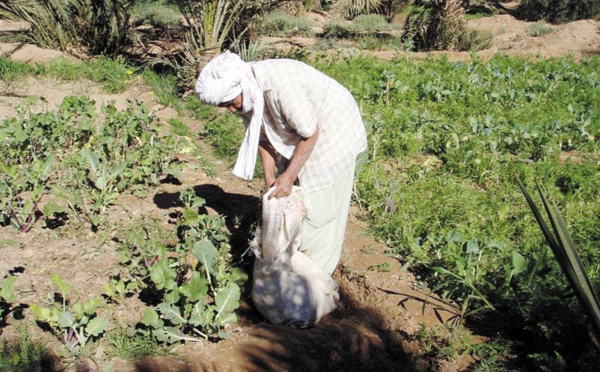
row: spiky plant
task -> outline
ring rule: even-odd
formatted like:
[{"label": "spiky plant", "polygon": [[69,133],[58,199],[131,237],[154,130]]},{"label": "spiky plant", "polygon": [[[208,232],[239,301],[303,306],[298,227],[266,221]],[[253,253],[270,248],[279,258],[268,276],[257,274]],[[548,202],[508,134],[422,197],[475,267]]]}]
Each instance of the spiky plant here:
[{"label": "spiky plant", "polygon": [[120,53],[127,44],[129,15],[127,11],[130,1],[120,0],[5,0],[0,3],[0,17],[15,20],[25,21],[29,24],[28,37],[32,43],[44,48],[55,49],[67,52],[79,53],[113,55]]},{"label": "spiky plant", "polygon": [[536,187],[541,198],[543,207],[548,217],[551,228],[546,223],[537,205],[533,200],[519,177],[515,175],[516,180],[530,207],[547,241],[570,284],[583,309],[588,314],[590,335],[596,347],[600,350],[600,302],[589,279],[585,268],[580,258],[575,245],[564,220],[557,206],[549,200],[542,189],[540,183],[536,180]]},{"label": "spiky plant", "polygon": [[412,7],[407,17],[402,36],[403,40],[412,40],[413,44],[417,50],[455,50],[459,44],[461,34],[463,34],[466,27],[464,18],[465,8],[465,0],[416,0]]},{"label": "spiky plant", "polygon": [[253,18],[271,10],[280,0],[175,0],[175,1],[189,28],[185,35],[186,41],[184,50],[177,55],[154,62],[168,66],[176,71],[178,80],[182,90],[187,91],[193,84],[197,70],[201,66],[209,59],[225,49],[238,49],[241,44],[251,42],[247,36],[248,27]]},{"label": "spiky plant", "polygon": [[334,9],[341,14],[344,18],[348,19],[352,19],[357,16],[361,14],[366,14],[375,12],[381,4],[383,0],[338,0],[334,5]]},{"label": "spiky plant", "polygon": [[406,7],[410,0],[338,0],[333,6],[335,10],[347,19],[352,19],[361,14],[381,14],[391,19],[397,12]]}]

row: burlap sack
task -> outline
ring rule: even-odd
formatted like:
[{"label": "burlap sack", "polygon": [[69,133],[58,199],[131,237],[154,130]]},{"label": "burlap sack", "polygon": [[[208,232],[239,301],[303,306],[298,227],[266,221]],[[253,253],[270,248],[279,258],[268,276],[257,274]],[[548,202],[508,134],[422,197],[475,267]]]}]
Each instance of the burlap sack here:
[{"label": "burlap sack", "polygon": [[308,198],[302,188],[294,186],[290,197],[268,200],[271,190],[263,196],[263,217],[262,228],[257,229],[252,245],[255,256],[252,299],[260,313],[271,323],[301,326],[310,326],[335,309],[339,296],[337,283],[307,256],[299,250],[302,243],[302,222],[309,214]]}]

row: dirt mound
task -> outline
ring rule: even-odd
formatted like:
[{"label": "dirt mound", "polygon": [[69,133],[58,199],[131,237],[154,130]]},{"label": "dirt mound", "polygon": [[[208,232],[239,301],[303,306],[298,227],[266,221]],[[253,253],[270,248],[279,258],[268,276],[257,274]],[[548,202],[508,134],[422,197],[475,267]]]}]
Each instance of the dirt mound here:
[{"label": "dirt mound", "polygon": [[478,54],[486,55],[500,53],[511,55],[531,56],[544,58],[564,56],[570,54],[578,58],[587,55],[600,55],[600,22],[592,20],[582,20],[560,25],[547,25],[555,30],[543,36],[531,36],[529,32],[534,23],[520,21],[509,15],[504,14],[469,21],[468,26],[474,29],[488,31],[494,35],[489,49],[482,51]]}]

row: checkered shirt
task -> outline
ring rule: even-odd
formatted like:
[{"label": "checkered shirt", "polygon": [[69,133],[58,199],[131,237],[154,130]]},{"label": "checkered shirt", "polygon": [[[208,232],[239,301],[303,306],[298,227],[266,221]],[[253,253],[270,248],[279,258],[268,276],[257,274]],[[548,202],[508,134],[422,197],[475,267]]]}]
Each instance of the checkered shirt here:
[{"label": "checkered shirt", "polygon": [[314,149],[299,174],[299,183],[308,193],[320,190],[335,183],[341,175],[355,163],[357,155],[367,148],[366,131],[356,102],[348,90],[336,81],[310,66],[298,61],[285,59],[274,59],[250,63],[257,81],[264,93],[265,105],[263,120],[264,130],[262,135],[266,135],[277,152],[287,159],[291,158],[296,145],[301,138],[311,137],[318,124],[320,128],[319,136]]}]

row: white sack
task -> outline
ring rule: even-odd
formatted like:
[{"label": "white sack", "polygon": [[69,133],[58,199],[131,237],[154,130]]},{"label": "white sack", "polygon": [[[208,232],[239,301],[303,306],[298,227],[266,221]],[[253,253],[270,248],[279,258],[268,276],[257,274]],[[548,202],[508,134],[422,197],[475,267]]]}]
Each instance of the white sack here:
[{"label": "white sack", "polygon": [[310,258],[298,250],[302,243],[302,220],[308,216],[308,198],[302,188],[294,186],[291,195],[285,198],[278,198],[267,199],[273,188],[263,196],[263,221],[262,228],[257,229],[255,238],[251,244],[256,257],[254,267],[252,299],[260,313],[271,323],[302,326],[310,326],[335,309],[339,296],[337,283]]}]

